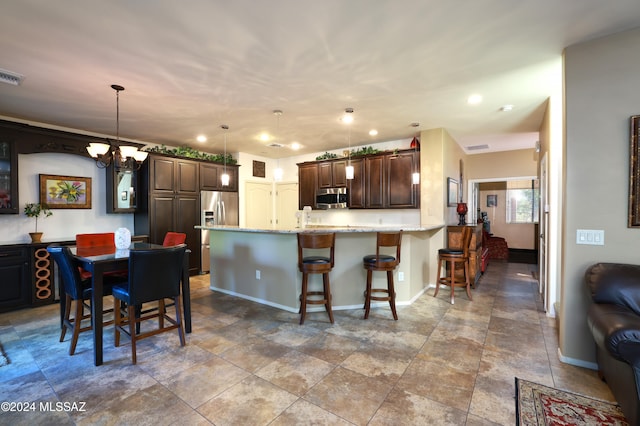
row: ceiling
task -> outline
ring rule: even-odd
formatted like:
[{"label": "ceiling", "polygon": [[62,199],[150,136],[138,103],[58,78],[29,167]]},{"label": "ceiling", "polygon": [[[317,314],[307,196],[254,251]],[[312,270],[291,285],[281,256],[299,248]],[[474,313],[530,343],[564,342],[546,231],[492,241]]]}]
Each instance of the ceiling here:
[{"label": "ceiling", "polygon": [[[274,0],[267,2],[248,0],[133,1],[129,0],[4,0],[0,17],[0,68],[25,76],[19,86],[0,83],[0,117],[20,121],[30,121],[102,135],[116,135],[116,94],[110,84],[125,86],[119,97],[119,138],[177,146],[186,145],[209,153],[221,153],[224,143],[222,124],[227,124],[228,150],[275,158],[414,137],[421,129],[444,128],[469,154],[534,147],[548,97],[561,94],[561,55],[565,46],[640,26],[640,2],[636,0],[535,0],[446,1],[442,0]],[[355,109],[350,131],[340,118],[346,107]],[[477,105],[466,104],[470,94],[482,94],[483,102]],[[295,140],[303,146],[298,152],[288,148]],[[266,142],[258,137],[265,131],[273,136]],[[208,142],[196,142],[199,133],[208,136]],[[487,149],[466,150],[470,146],[486,145]],[[506,104],[514,106],[508,113],[500,110]],[[374,128],[379,132],[374,138],[367,133]],[[273,142],[283,144],[284,148],[269,147]],[[280,117],[272,113],[277,109],[284,111]]]}]

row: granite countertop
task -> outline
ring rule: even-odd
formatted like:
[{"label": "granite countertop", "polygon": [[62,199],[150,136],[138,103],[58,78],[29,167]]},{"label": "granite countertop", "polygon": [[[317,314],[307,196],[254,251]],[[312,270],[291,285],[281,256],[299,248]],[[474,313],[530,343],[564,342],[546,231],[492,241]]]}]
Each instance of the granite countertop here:
[{"label": "granite countertop", "polygon": [[443,224],[435,225],[365,225],[353,226],[311,225],[304,228],[280,229],[272,229],[250,228],[235,226],[228,226],[224,225],[214,226],[196,226],[197,229],[239,232],[265,233],[280,234],[295,234],[303,232],[314,232],[321,233],[326,232],[347,233],[362,232],[360,233],[383,232],[393,232],[401,230],[405,232],[414,232],[427,231],[442,228]]}]

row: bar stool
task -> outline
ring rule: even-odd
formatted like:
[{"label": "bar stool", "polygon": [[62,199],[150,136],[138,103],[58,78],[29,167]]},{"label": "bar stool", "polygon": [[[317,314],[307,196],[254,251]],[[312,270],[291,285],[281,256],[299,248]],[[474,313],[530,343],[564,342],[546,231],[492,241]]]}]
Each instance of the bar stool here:
[{"label": "bar stool", "polygon": [[[439,249],[438,262],[438,274],[437,278],[436,289],[434,293],[434,297],[438,295],[439,288],[441,284],[450,286],[451,290],[450,303],[454,305],[454,291],[456,287],[466,287],[467,297],[472,301],[470,289],[469,256],[469,248],[472,237],[472,227],[465,226],[462,231],[462,235],[461,248],[447,248]],[[446,269],[448,264],[450,276],[441,277],[442,265],[444,261]],[[456,265],[459,263],[463,264],[463,277],[456,275]],[[462,278],[462,280],[457,279]]]},{"label": "bar stool", "polygon": [[[396,311],[395,300],[395,293],[393,275],[393,271],[400,262],[402,231],[392,233],[386,232],[377,232],[376,254],[366,255],[363,259],[363,265],[367,272],[367,279],[365,295],[365,314],[364,319],[368,319],[370,310],[371,300],[380,301],[388,301],[393,315],[394,321],[398,319]],[[386,271],[387,275],[387,289],[380,289],[372,288],[372,275],[373,271]],[[396,251],[395,256],[380,253],[382,247],[396,247]],[[382,293],[387,294],[384,296],[376,296],[371,293]]]},{"label": "bar stool", "polygon": [[[305,322],[306,310],[308,304],[320,304],[324,305],[329,317],[331,323],[333,324],[334,320],[332,312],[329,273],[333,268],[334,264],[335,233],[324,234],[316,233],[297,233],[298,247],[298,267],[302,275],[302,291],[300,297],[300,326]],[[323,278],[323,291],[308,291],[308,274],[322,274]],[[329,257],[323,256],[317,254],[320,249],[326,253],[327,248],[329,251]],[[316,254],[312,255],[304,256],[307,250],[314,250]],[[322,295],[321,299],[314,298]]]}]

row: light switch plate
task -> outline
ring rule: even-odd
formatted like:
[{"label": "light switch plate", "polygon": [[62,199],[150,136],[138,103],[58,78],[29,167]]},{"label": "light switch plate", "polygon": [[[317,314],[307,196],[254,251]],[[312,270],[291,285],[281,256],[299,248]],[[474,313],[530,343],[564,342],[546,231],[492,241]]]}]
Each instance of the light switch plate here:
[{"label": "light switch plate", "polygon": [[592,230],[578,229],[576,235],[576,244],[589,245],[604,245],[604,230]]}]

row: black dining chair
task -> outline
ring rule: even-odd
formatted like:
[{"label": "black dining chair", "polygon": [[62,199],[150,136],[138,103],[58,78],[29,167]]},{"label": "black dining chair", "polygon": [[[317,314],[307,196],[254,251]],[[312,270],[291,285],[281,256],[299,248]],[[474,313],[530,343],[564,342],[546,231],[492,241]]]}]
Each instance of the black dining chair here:
[{"label": "black dining chair", "polygon": [[[144,250],[131,250],[129,257],[129,273],[127,282],[115,285],[112,290],[115,305],[120,300],[127,305],[127,317],[123,317],[119,310],[115,316],[115,347],[120,346],[120,334],[124,333],[130,337],[131,341],[132,363],[136,364],[137,360],[136,351],[136,341],[161,333],[177,329],[181,346],[185,345],[180,299],[180,291],[183,263],[186,249],[186,245],[182,244],[177,246]],[[158,301],[158,310],[151,314],[136,316],[136,307],[145,303]],[[137,325],[144,321],[158,317],[158,328],[147,331],[141,332]],[[175,310],[175,318],[170,317],[166,312],[164,302],[165,298],[173,299]],[[164,320],[172,324],[165,327]]]},{"label": "black dining chair", "polygon": [[[69,247],[61,246],[52,244],[47,247],[48,252],[57,264],[62,281],[65,300],[65,309],[63,318],[60,342],[64,341],[67,329],[72,330],[72,335],[69,354],[74,355],[79,335],[82,332],[92,330],[92,325],[82,326],[82,321],[91,318],[91,306],[84,303],[87,301],[91,302],[92,294],[90,278],[82,279],[78,268],[74,263]],[[104,284],[104,295],[110,295],[114,284],[121,281],[115,277],[105,277]],[[73,318],[71,318],[71,305],[75,300],[75,313]],[[102,323],[105,325],[113,324],[113,319]],[[107,309],[102,312],[107,313],[114,311],[113,309]],[[90,313],[85,315],[85,307],[86,307]]]}]

